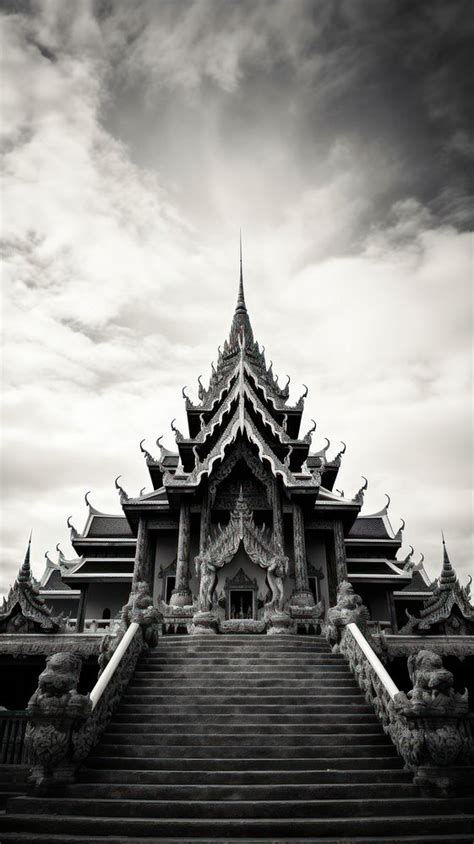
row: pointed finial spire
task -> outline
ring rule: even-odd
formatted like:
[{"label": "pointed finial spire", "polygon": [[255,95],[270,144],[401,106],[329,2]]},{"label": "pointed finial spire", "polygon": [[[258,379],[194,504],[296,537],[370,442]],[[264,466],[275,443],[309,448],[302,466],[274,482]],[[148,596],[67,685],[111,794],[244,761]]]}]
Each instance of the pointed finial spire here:
[{"label": "pointed finial spire", "polygon": [[236,312],[241,311],[246,312],[246,306],[244,294],[243,277],[242,249],[242,234],[240,229],[239,245],[240,247],[240,266],[239,285],[237,302],[236,307]]},{"label": "pointed finial spire", "polygon": [[30,581],[31,577],[30,556],[31,550],[32,532],[31,530],[24,561],[20,569],[18,577],[18,581],[25,582]]},{"label": "pointed finial spire", "polygon": [[456,580],[456,576],[448,555],[443,531],[441,531],[443,548],[443,562],[441,574],[439,580],[439,585],[441,589],[450,589]]}]

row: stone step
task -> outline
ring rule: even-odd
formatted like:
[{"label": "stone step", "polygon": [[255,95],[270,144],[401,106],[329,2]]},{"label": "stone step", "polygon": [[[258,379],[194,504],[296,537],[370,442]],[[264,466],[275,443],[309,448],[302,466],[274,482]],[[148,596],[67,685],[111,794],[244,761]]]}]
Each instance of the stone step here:
[{"label": "stone step", "polygon": [[[159,801],[294,801],[295,807],[300,801],[329,800],[354,800],[385,799],[387,794],[387,784],[350,783],[338,784],[250,784],[229,784],[225,781],[221,784],[144,784],[140,783],[102,784],[95,783],[92,790],[90,784],[69,786],[65,791],[65,796],[74,799],[90,798],[93,790],[93,799]],[[418,797],[417,788],[411,783],[396,783],[397,798]]]},{"label": "stone step", "polygon": [[[385,745],[380,743],[380,737],[376,736],[377,741],[365,741],[366,737],[360,737],[357,743],[327,744],[320,742],[321,737],[317,737],[318,741],[310,744],[305,741],[300,743],[288,744],[279,743],[274,745],[262,744],[243,744],[240,737],[236,738],[236,744],[218,744],[229,759],[241,758],[258,759],[264,758],[273,759],[278,759],[287,757],[296,758],[300,755],[302,748],[308,758],[324,759],[355,757],[362,755],[390,757],[395,755],[395,748],[390,744]],[[97,746],[92,752],[91,756],[143,758],[152,755],[161,744],[136,744],[132,746],[125,744],[109,744],[104,742]],[[167,755],[172,757],[181,754],[185,748],[187,753],[197,758],[214,758],[217,749],[206,743],[202,745],[192,742],[183,742],[175,744],[165,744],[164,748]]]},{"label": "stone step", "polygon": [[87,768],[127,771],[148,770],[154,772],[196,772],[235,771],[239,772],[272,770],[288,771],[313,770],[328,771],[353,770],[354,772],[384,770],[403,771],[401,760],[396,754],[374,754],[370,747],[370,755],[363,751],[352,756],[331,756],[329,764],[326,757],[302,755],[289,757],[271,758],[267,755],[263,756],[221,757],[215,756],[207,758],[194,754],[185,756],[181,747],[179,756],[167,756],[162,753],[158,756],[136,757],[115,755],[112,757],[98,747],[87,759]]},{"label": "stone step", "polygon": [[[255,676],[270,680],[275,679],[298,679],[302,680],[338,677],[354,678],[348,668],[335,663],[325,666],[312,666],[302,670],[287,669],[284,673],[273,668],[262,666],[252,672],[223,667],[219,670],[208,669],[204,672],[206,679],[219,680],[223,678],[233,677],[236,683],[246,680],[250,677]],[[147,681],[170,680],[178,678],[184,678],[203,677],[201,668],[191,665],[173,669],[168,667],[153,669],[142,667],[137,668],[134,675],[134,680]]]},{"label": "stone step", "polygon": [[[87,818],[107,818],[144,820],[150,818],[160,821],[167,819],[177,819],[181,822],[192,819],[239,820],[292,818],[295,822],[299,819],[324,819],[334,817],[335,804],[333,800],[279,800],[275,801],[259,800],[183,801],[126,799],[116,800],[96,799],[90,796],[86,799],[57,796],[53,798],[43,797],[16,797],[11,800],[9,806],[19,817],[22,813]],[[456,798],[446,799],[386,797],[382,799],[341,799],[337,801],[337,817],[355,820],[361,817],[365,820],[378,817],[430,816],[437,820],[439,815],[468,813],[473,804],[466,798]]]},{"label": "stone step", "polygon": [[379,725],[376,716],[370,713],[353,713],[344,717],[344,713],[332,714],[307,714],[296,712],[274,715],[270,724],[266,714],[255,714],[251,711],[246,714],[238,713],[224,714],[212,712],[208,713],[200,713],[197,708],[186,713],[170,712],[164,718],[160,716],[155,719],[150,719],[145,723],[139,722],[132,716],[116,715],[108,727],[108,731],[122,730],[128,727],[130,731],[146,732],[150,730],[157,731],[166,731],[169,726],[181,729],[187,725],[195,728],[199,727],[204,731],[214,724],[219,729],[229,724],[239,727],[254,726],[259,729],[264,725],[267,731],[276,731],[280,726],[285,727],[299,724],[310,727],[322,725],[350,725],[355,728],[368,725]]},{"label": "stone step", "polygon": [[[192,699],[200,703],[215,701],[221,704],[256,703],[276,703],[280,702],[287,705],[297,705],[304,700],[311,701],[315,699],[327,698],[336,703],[345,701],[360,702],[364,700],[362,693],[352,687],[342,688],[320,688],[316,690],[306,689],[298,690],[298,696],[288,690],[284,690],[279,693],[275,690],[266,690],[260,694],[250,693],[244,694],[242,689],[230,694],[228,690],[213,689],[207,687],[193,688]],[[174,702],[178,703],[184,699],[189,699],[190,695],[185,689],[173,691],[164,688],[145,696],[145,695],[127,691],[122,698],[124,704],[143,703],[144,705],[154,703],[158,704]]]},{"label": "stone step", "polygon": [[[400,783],[412,785],[412,775],[403,769],[387,768],[365,770],[343,769],[310,769],[308,764],[300,770],[265,769],[261,770],[235,770],[223,769],[194,771],[194,764],[190,769],[176,770],[134,770],[132,781],[144,785],[150,784],[159,785],[188,785],[191,780],[202,785],[268,785],[269,780],[273,785],[286,784],[292,785],[302,784],[316,786],[323,784],[357,784],[380,783],[385,789],[389,783]],[[98,768],[96,769],[83,769],[79,774],[78,780],[86,783],[95,792],[95,783],[111,783],[126,784],[130,781],[129,770]]]},{"label": "stone step", "polygon": [[162,659],[209,659],[210,657],[232,659],[239,657],[261,659],[288,659],[293,656],[309,659],[329,658],[343,662],[345,658],[340,654],[335,654],[329,648],[305,647],[283,647],[276,644],[270,648],[247,647],[241,644],[234,647],[218,648],[212,645],[203,645],[199,647],[175,648],[165,648],[160,644],[157,649],[140,655],[139,663]]},{"label": "stone step", "polygon": [[283,656],[263,654],[259,656],[255,655],[251,657],[238,653],[234,656],[211,656],[205,657],[201,655],[191,658],[186,656],[178,657],[171,655],[167,657],[163,655],[152,658],[148,658],[146,662],[141,661],[140,665],[144,665],[156,667],[178,667],[191,663],[195,666],[209,667],[220,666],[235,668],[241,667],[246,669],[257,668],[262,665],[277,669],[294,668],[302,668],[316,666],[314,656],[310,654],[304,657],[298,654],[290,654]]},{"label": "stone step", "polygon": [[206,746],[210,743],[214,747],[226,747],[240,744],[241,747],[254,747],[257,743],[261,748],[280,747],[291,748],[299,746],[311,747],[338,746],[342,741],[355,745],[363,744],[370,745],[394,746],[380,728],[367,733],[358,732],[354,733],[346,732],[341,736],[342,731],[337,728],[331,732],[327,730],[323,733],[304,732],[270,733],[266,732],[236,731],[222,732],[217,730],[211,734],[192,731],[183,732],[147,733],[105,733],[101,740],[101,746],[122,745],[133,748],[161,746]]},{"label": "stone step", "polygon": [[307,636],[296,634],[286,634],[282,636],[272,636],[257,634],[226,634],[189,636],[185,635],[180,636],[168,634],[160,638],[159,647],[169,647],[175,650],[180,647],[204,647],[208,646],[215,647],[221,646],[226,649],[239,645],[247,647],[256,646],[260,648],[281,647],[304,647],[309,646],[331,648],[324,636],[320,635]]},{"label": "stone step", "polygon": [[[170,705],[168,703],[157,706],[146,704],[142,705],[150,715],[154,712],[161,716],[176,715],[195,717],[202,715],[238,715],[244,717],[250,717],[254,714],[269,717],[276,715],[328,715],[338,716],[345,713],[350,717],[357,714],[373,714],[373,709],[360,698],[356,703],[346,700],[342,703],[335,704],[329,699],[324,703],[305,703],[296,705],[254,703],[250,704],[234,704],[185,702],[181,700]],[[139,704],[126,704],[122,703],[114,714],[114,721],[128,720],[132,717],[136,721],[135,715],[139,710]]]},{"label": "stone step", "polygon": [[[272,836],[271,844],[473,844],[472,835],[459,833],[439,835],[400,835],[396,832],[394,836],[361,837],[331,836],[304,838],[283,838]],[[178,838],[160,837],[111,836],[79,835],[41,833],[35,832],[34,844],[178,844],[212,844],[222,844],[222,838],[182,837]],[[31,834],[19,832],[3,832],[2,837],[2,842],[16,842],[16,844],[32,844]],[[233,838],[225,837],[225,844],[268,844],[268,839],[243,837]]]},{"label": "stone step", "polygon": [[144,681],[139,683],[134,677],[127,689],[127,694],[153,695],[166,690],[167,693],[184,693],[190,696],[211,691],[215,688],[222,690],[238,690],[250,692],[257,694],[267,691],[280,694],[289,693],[294,689],[299,692],[311,694],[320,693],[322,689],[326,690],[334,690],[340,693],[345,693],[345,690],[359,691],[353,679],[346,677],[338,678],[300,679],[296,680],[283,678],[277,679],[267,679],[259,677],[249,677],[245,680],[237,682],[230,674],[227,678],[223,678],[214,684],[205,674],[195,679],[178,678],[166,682],[159,679],[152,683]]},{"label": "stone step", "polygon": [[197,723],[190,720],[168,720],[145,724],[130,720],[124,723],[115,720],[107,727],[106,734],[111,735],[119,734],[128,736],[130,741],[134,741],[137,735],[186,732],[212,736],[222,731],[237,734],[258,733],[263,725],[268,735],[282,735],[296,733],[326,733],[330,734],[345,733],[357,734],[380,732],[382,728],[374,716],[368,715],[345,719],[341,716],[331,720],[323,716],[309,719],[308,716],[286,716],[286,722],[282,723],[282,716],[276,721],[269,724],[265,716],[253,716],[251,721],[245,718],[218,716],[203,716]]}]

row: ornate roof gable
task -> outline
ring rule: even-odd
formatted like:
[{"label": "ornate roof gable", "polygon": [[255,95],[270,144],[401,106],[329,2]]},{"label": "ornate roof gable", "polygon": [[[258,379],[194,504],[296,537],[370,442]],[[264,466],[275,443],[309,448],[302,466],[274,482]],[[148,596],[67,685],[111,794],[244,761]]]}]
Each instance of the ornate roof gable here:
[{"label": "ornate roof gable", "polygon": [[0,610],[0,633],[53,633],[60,632],[64,627],[64,622],[62,616],[54,617],[50,608],[46,604],[32,578],[30,563],[31,537],[30,538],[24,561],[20,569],[16,580]]}]

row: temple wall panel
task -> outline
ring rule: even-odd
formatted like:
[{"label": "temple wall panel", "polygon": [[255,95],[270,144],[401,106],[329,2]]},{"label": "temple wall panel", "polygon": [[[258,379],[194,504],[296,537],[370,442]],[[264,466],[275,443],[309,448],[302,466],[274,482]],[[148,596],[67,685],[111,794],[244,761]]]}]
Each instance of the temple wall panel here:
[{"label": "temple wall panel", "polygon": [[172,563],[176,561],[177,551],[177,543],[178,535],[177,531],[156,531],[156,538],[155,561],[154,569],[153,586],[153,599],[155,603],[161,599],[163,586],[162,579],[163,571],[167,569]]},{"label": "temple wall panel", "polygon": [[370,584],[354,583],[354,589],[362,598],[369,611],[372,620],[383,621],[390,621],[390,611],[387,591],[387,587],[383,584]]},{"label": "temple wall panel", "polygon": [[330,606],[329,597],[328,572],[326,547],[326,543],[325,539],[314,531],[306,531],[306,547],[308,566],[308,573],[311,578],[312,574],[312,569],[321,570],[323,576],[319,581],[320,599],[324,599],[326,609]]},{"label": "temple wall panel", "polygon": [[88,590],[85,617],[88,619],[93,619],[98,620],[102,619],[104,610],[109,608],[111,617],[114,618],[121,609],[127,602],[129,598],[131,583],[127,582],[122,583],[106,582],[97,583],[91,582]]}]

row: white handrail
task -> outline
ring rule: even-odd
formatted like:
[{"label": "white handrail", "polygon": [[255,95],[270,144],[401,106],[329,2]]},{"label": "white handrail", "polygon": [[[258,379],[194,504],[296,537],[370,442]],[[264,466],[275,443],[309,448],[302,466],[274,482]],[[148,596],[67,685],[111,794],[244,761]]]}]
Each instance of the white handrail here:
[{"label": "white handrail", "polygon": [[375,653],[363,634],[355,623],[349,623],[347,627],[356,641],[392,699],[399,693],[399,689],[394,682]]},{"label": "white handrail", "polygon": [[98,679],[93,689],[90,694],[90,698],[92,703],[92,711],[94,710],[108,685],[114,674],[123,656],[127,650],[136,633],[140,626],[137,622],[131,623],[118,645],[112,657],[103,672]]}]

